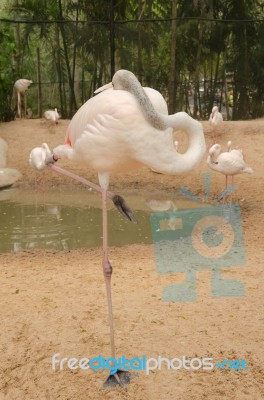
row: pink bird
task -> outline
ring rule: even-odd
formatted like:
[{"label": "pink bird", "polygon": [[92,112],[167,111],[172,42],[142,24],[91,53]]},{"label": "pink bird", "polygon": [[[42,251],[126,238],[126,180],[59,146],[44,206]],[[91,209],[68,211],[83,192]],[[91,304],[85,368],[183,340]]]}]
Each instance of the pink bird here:
[{"label": "pink bird", "polygon": [[[112,267],[108,257],[108,231],[106,199],[116,197],[117,206],[124,216],[131,220],[134,220],[133,214],[120,196],[115,196],[108,190],[110,174],[119,172],[130,171],[145,165],[163,173],[173,175],[191,171],[199,165],[206,148],[202,125],[183,112],[168,116],[167,106],[165,100],[160,93],[150,88],[142,88],[136,77],[131,72],[124,70],[119,70],[114,75],[111,83],[104,86],[96,91],[98,95],[90,99],[79,109],[70,122],[66,135],[65,144],[57,147],[52,152],[59,158],[66,157],[75,162],[84,164],[98,172],[100,187],[96,187],[87,181],[70,173],[68,175],[90,185],[102,193],[103,245],[103,259],[102,263],[107,295],[111,348],[111,356],[115,359],[115,349],[111,286]],[[189,147],[185,153],[181,154],[176,151],[173,139],[173,128],[184,130],[189,138]],[[117,384],[123,386],[123,382],[127,380],[127,372],[118,370],[114,375],[110,375],[104,386],[113,386]],[[51,167],[57,171],[63,172],[55,166]]]},{"label": "pink bird", "polygon": [[20,79],[15,82],[14,87],[16,91],[17,97],[17,109],[18,117],[21,118],[21,95],[23,95],[24,99],[24,106],[25,118],[26,116],[27,108],[26,95],[25,93],[28,88],[32,83],[32,80],[22,79]]},{"label": "pink bird", "polygon": [[252,174],[253,170],[251,167],[247,166],[244,159],[242,150],[235,149],[231,150],[231,143],[229,140],[228,145],[228,152],[221,152],[221,148],[220,144],[214,144],[209,150],[209,155],[207,159],[207,165],[212,169],[225,175],[226,179],[226,189],[228,184],[228,176],[232,176],[232,184],[234,184],[234,176],[240,174],[245,173]]},{"label": "pink bird", "polygon": [[53,109],[55,110],[48,110],[44,112],[44,118],[47,120],[49,120],[53,122],[57,125],[59,120],[60,116],[57,110],[57,108]]},{"label": "pink bird", "polygon": [[216,143],[216,136],[217,130],[219,126],[223,121],[223,117],[221,113],[219,111],[217,106],[215,106],[212,108],[212,112],[210,115],[209,120],[209,124],[212,128],[213,132],[213,143]]}]

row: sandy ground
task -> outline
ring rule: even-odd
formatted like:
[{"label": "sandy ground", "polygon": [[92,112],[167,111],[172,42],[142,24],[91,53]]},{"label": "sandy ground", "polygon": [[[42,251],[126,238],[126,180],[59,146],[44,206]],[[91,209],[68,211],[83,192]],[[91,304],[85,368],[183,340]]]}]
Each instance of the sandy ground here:
[{"label": "sandy ground", "polygon": [[[260,151],[264,144],[264,119],[253,121],[223,122],[219,140],[225,147],[228,139],[244,150],[247,163],[254,168],[254,175],[237,176],[236,181],[238,188],[234,197],[241,207],[244,239],[247,262],[238,268],[226,268],[223,273],[224,278],[240,280],[245,286],[246,296],[235,298],[214,298],[211,294],[210,280],[211,272],[207,270],[197,272],[197,302],[162,302],[162,290],[167,285],[184,281],[184,274],[159,275],[156,270],[153,246],[142,244],[110,249],[110,258],[114,268],[113,281],[113,297],[117,354],[130,358],[143,356],[152,357],[162,356],[171,359],[184,356],[189,359],[194,358],[212,357],[215,361],[242,359],[247,362],[248,370],[231,371],[215,368],[211,371],[169,370],[165,368],[152,372],[147,376],[142,370],[126,390],[118,388],[109,390],[102,389],[101,384],[107,376],[107,371],[72,371],[68,369],[53,371],[51,367],[51,357],[56,353],[60,353],[61,357],[110,357],[108,326],[105,290],[101,266],[101,248],[60,252],[39,250],[23,251],[13,254],[1,254],[1,286],[0,297],[1,319],[0,342],[0,400],[73,400],[100,399],[167,400],[179,398],[183,400],[222,399],[260,400],[264,398],[263,315],[263,175],[264,159]],[[62,142],[69,121],[61,121],[58,127],[49,125],[39,120],[24,120],[0,124],[0,136],[9,143],[8,167],[18,169],[24,177],[15,185],[25,189],[34,187],[35,174],[26,163],[30,150],[45,141],[52,147]],[[111,188],[121,193],[130,189],[151,191],[158,190],[173,194],[184,184],[198,196],[203,193],[202,172],[209,172],[205,163],[206,155],[199,168],[188,175],[172,177],[153,173],[146,168],[132,173],[118,175],[111,183]],[[62,191],[82,190],[79,184],[48,172],[47,188],[59,187]],[[66,166],[85,177],[97,182],[96,173],[80,166],[61,161],[61,166]],[[224,184],[224,177],[213,172],[212,195],[220,193]],[[203,122],[207,144],[211,141],[208,123]]]}]

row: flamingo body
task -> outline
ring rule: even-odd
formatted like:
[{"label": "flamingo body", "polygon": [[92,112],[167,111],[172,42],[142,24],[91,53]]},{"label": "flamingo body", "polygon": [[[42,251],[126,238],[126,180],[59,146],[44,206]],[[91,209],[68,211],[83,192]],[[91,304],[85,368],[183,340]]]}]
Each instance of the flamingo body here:
[{"label": "flamingo body", "polygon": [[212,111],[209,118],[209,125],[210,125],[212,129],[213,143],[216,143],[216,138],[219,127],[223,121],[223,117],[221,113],[219,111],[217,106],[212,107]]},{"label": "flamingo body", "polygon": [[209,151],[209,155],[207,159],[207,165],[212,169],[223,174],[228,176],[232,176],[244,173],[248,173],[250,174],[254,172],[251,167],[247,166],[244,160],[242,151],[234,149],[227,152],[221,152],[221,146],[218,144],[216,144],[211,147]]},{"label": "flamingo body", "polygon": [[30,166],[39,171],[45,169],[47,159],[52,156],[52,153],[46,143],[41,143],[43,144],[39,147],[34,148],[31,152],[29,156],[29,162]]},{"label": "flamingo body", "polygon": [[53,109],[55,110],[48,110],[44,112],[44,118],[47,120],[49,120],[55,123],[56,124],[58,124],[58,119],[59,121],[60,116],[57,110],[57,108]]},{"label": "flamingo body", "polygon": [[14,86],[17,92],[22,93],[24,93],[32,83],[32,80],[22,79],[20,79],[15,82]]},{"label": "flamingo body", "polygon": [[[65,156],[72,160],[85,163],[89,165],[100,173],[108,173],[132,170],[144,165],[163,173],[174,174],[187,172],[197,167],[205,151],[205,142],[201,124],[193,119],[183,112],[168,116],[167,105],[160,93],[150,88],[144,88],[144,92],[157,113],[161,118],[162,128],[153,126],[147,120],[135,95],[125,90],[116,89],[116,86],[100,93],[86,102],[77,112],[70,123],[66,134],[65,145],[60,145],[54,149],[54,153],[61,157]],[[190,146],[185,154],[177,153],[173,140],[173,128],[169,125],[186,131],[190,138]],[[173,121],[167,120],[173,116]]]},{"label": "flamingo body", "polygon": [[17,95],[17,108],[18,116],[21,117],[21,94],[24,94],[24,105],[25,115],[26,113],[27,108],[26,103],[26,97],[25,93],[28,88],[32,83],[32,80],[22,79],[20,79],[15,82],[14,87],[16,91]]},{"label": "flamingo body", "polygon": [[212,111],[209,118],[209,123],[212,127],[216,127],[218,125],[223,121],[223,117],[221,113],[219,111],[217,106],[214,106],[212,109]]}]

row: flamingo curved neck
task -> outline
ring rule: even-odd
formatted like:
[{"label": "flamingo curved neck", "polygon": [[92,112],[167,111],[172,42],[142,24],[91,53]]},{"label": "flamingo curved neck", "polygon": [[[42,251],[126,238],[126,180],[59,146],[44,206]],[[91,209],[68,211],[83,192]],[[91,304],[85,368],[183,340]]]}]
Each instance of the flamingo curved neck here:
[{"label": "flamingo curved neck", "polygon": [[185,112],[181,112],[171,115],[165,115],[158,112],[155,109],[146,93],[137,79],[130,71],[120,70],[113,78],[114,89],[119,89],[126,90],[133,94],[137,100],[138,104],[146,119],[152,127],[158,130],[164,131],[168,128],[171,128],[184,131],[187,135],[189,140],[189,146],[187,150],[184,154],[180,154],[176,150],[172,140],[168,143],[166,143],[166,149],[163,153],[162,149],[158,149],[154,168],[161,172],[168,174],[174,174],[188,172],[198,166],[206,149],[204,135],[202,125],[197,121],[192,118]]},{"label": "flamingo curved neck", "polygon": [[166,116],[162,116],[167,126],[175,129],[184,131],[187,135],[189,143],[188,148],[185,153],[179,153],[176,149],[171,135],[168,136],[166,146],[164,146],[164,150],[159,147],[155,160],[155,165],[150,166],[161,173],[173,175],[184,173],[191,171],[198,166],[206,150],[205,142],[202,125],[197,121],[193,119],[187,114],[184,112],[180,112],[173,115]]},{"label": "flamingo curved neck", "polygon": [[132,87],[128,87],[128,91],[134,95],[138,102],[141,110],[143,113],[147,121],[155,128],[159,130],[164,130],[167,128],[166,123],[163,119],[163,116],[156,111],[148,97],[146,93],[137,79],[136,78],[131,86]]}]

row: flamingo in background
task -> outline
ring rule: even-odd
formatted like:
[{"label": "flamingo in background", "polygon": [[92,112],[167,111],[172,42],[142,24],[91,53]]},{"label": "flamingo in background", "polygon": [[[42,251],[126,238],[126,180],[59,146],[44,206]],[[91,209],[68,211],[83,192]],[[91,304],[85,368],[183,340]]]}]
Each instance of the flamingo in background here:
[{"label": "flamingo in background", "polygon": [[[109,177],[111,173],[130,171],[145,165],[163,173],[173,175],[191,171],[198,166],[206,149],[202,125],[184,112],[168,115],[166,102],[160,93],[150,88],[143,88],[133,73],[125,70],[118,70],[113,77],[112,82],[97,90],[98,95],[88,100],[77,112],[72,119],[66,133],[65,144],[53,149],[53,153],[58,157],[66,157],[71,160],[91,167],[98,172],[100,187],[96,189],[102,193],[103,247],[103,258],[102,263],[107,295],[111,349],[112,357],[115,358],[115,350],[111,286],[112,267],[108,258],[108,229],[106,201],[108,195]],[[181,154],[176,151],[173,139],[173,128],[180,129],[186,132],[189,138],[189,147],[185,153]],[[104,385],[105,387],[119,385],[129,382],[128,372],[119,370],[114,374],[109,376]],[[125,210],[123,214],[129,219],[134,220]]]},{"label": "flamingo in background", "polygon": [[230,140],[228,143],[228,152],[221,152],[221,148],[220,144],[214,144],[209,150],[209,155],[207,159],[207,165],[212,169],[225,175],[226,179],[226,190],[228,183],[228,176],[232,176],[232,184],[234,184],[234,176],[240,174],[245,173],[252,174],[253,170],[251,167],[247,166],[244,159],[242,150],[234,149],[232,151],[231,146],[232,144]]},{"label": "flamingo in background", "polygon": [[49,120],[53,122],[57,125],[58,123],[58,119],[59,121],[60,116],[57,110],[57,108],[53,109],[55,110],[48,110],[44,112],[44,118],[47,120]]},{"label": "flamingo in background", "polygon": [[25,116],[26,118],[27,106],[26,97],[26,93],[25,93],[28,88],[32,83],[32,80],[22,79],[20,79],[15,82],[14,87],[16,91],[17,95],[17,109],[18,117],[21,118],[21,94],[23,94],[24,98],[24,108]]},{"label": "flamingo in background", "polygon": [[31,167],[39,171],[40,171],[44,170],[47,164],[46,163],[47,160],[51,161],[51,157],[52,159],[53,157],[52,153],[47,143],[42,143],[42,145],[33,149],[32,150],[29,156],[29,163]]},{"label": "flamingo in background", "polygon": [[8,145],[6,141],[4,139],[0,138],[0,187],[1,189],[10,186],[23,176],[22,175],[21,173],[15,169],[9,168],[6,167],[7,161],[8,149]]},{"label": "flamingo in background", "polygon": [[[37,172],[35,176],[35,192],[37,193],[38,192],[37,185],[38,187],[37,180],[37,174],[42,173],[45,169],[47,165],[47,163],[51,164],[58,160],[57,159],[52,153],[47,143],[42,143],[42,145],[33,149],[32,150],[29,156],[29,162],[30,166],[36,170]],[[44,195],[45,193],[45,185],[46,181],[45,178],[45,174],[41,175],[41,189],[43,193]],[[36,198],[36,202],[37,204],[37,200]]]},{"label": "flamingo in background", "polygon": [[216,134],[220,124],[223,122],[223,117],[221,113],[219,111],[217,106],[212,107],[212,111],[209,118],[209,124],[211,127],[213,131],[213,143],[216,143]]}]

